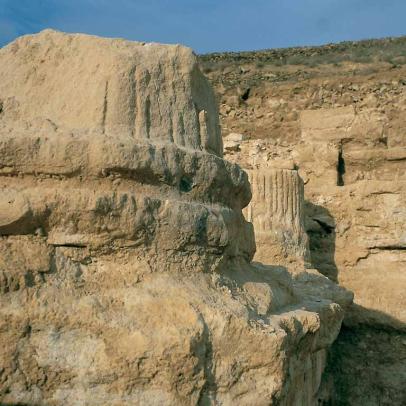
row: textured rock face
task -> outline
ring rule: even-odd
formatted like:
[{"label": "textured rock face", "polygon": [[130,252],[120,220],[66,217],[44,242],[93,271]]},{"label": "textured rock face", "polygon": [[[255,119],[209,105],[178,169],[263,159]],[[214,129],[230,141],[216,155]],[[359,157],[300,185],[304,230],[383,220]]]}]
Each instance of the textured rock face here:
[{"label": "textured rock face", "polygon": [[[0,91],[4,117],[9,120],[11,126],[29,127],[36,131],[44,125],[48,134],[51,129],[100,133],[114,136],[118,133],[140,140],[169,142],[189,148],[206,150],[221,155],[222,149],[217,109],[213,99],[212,90],[198,70],[195,59],[190,50],[181,46],[163,47],[158,44],[147,44],[93,37],[90,41],[80,36],[70,36],[52,31],[43,31],[40,36],[25,37],[17,40],[1,51]],[[19,81],[11,81],[10,77],[19,77]]]},{"label": "textured rock face", "polygon": [[348,106],[346,107],[340,107],[332,109],[306,110],[302,111],[300,115],[301,133],[303,139],[305,140],[310,139],[311,141],[318,140],[323,141],[349,138],[352,135],[350,130],[355,120],[355,112],[353,106]]},{"label": "textured rock face", "polygon": [[[403,287],[406,283],[404,268],[406,258],[404,225],[406,221],[405,205],[406,201],[406,153],[405,148],[374,145],[375,141],[384,137],[383,119],[377,119],[377,112],[363,111],[355,114],[353,107],[302,112],[302,137],[306,142],[306,147],[298,147],[298,158],[301,162],[300,174],[308,178],[307,194],[310,201],[317,202],[317,195],[322,205],[328,203],[324,215],[316,205],[308,205],[308,227],[314,243],[321,238],[311,223],[317,221],[332,231],[327,238],[336,250],[334,257],[329,254],[329,249],[316,248],[315,256],[321,272],[355,292],[355,306],[348,316],[348,321],[352,323],[363,323],[402,328],[406,322],[406,298]],[[325,171],[314,171],[316,159],[322,162]],[[324,131],[326,138],[320,137]]]},{"label": "textured rock face", "polygon": [[241,211],[249,202],[251,194],[247,175],[238,166],[223,160],[214,98],[190,50],[177,46],[149,45],[48,31],[21,39],[0,50],[0,98],[3,104],[0,120],[0,346],[0,402],[6,404],[54,405],[189,404],[251,404],[314,405],[324,393],[320,385],[327,350],[339,332],[344,309],[351,301],[351,296],[314,270],[291,273],[284,267],[250,263],[255,251],[253,226],[245,221]]},{"label": "textured rock face", "polygon": [[[176,252],[186,246],[192,249],[207,245],[215,251],[232,243],[235,256],[240,254],[237,241],[241,234],[235,225],[241,223],[240,209],[249,202],[250,194],[246,175],[238,168],[205,151],[222,155],[216,108],[210,87],[199,72],[192,51],[178,46],[168,47],[69,35],[45,30],[41,35],[22,38],[1,50],[2,101],[1,173],[10,177],[4,179],[1,200],[2,213],[0,229],[3,234],[28,234],[40,229],[53,244],[97,247],[108,243],[117,245],[144,244]],[[110,93],[97,95],[104,79],[110,83]],[[247,259],[252,255],[254,244],[242,231],[247,245]],[[204,129],[199,126],[200,111],[206,111],[207,124]],[[170,126],[169,120],[175,122],[175,116],[183,122],[183,128]],[[195,206],[195,201],[219,207]],[[170,206],[165,201],[171,198],[175,201]],[[143,81],[145,76],[149,78],[147,86]],[[173,137],[173,131],[183,139]],[[166,194],[161,194],[161,188],[166,188]],[[224,183],[226,190],[218,190]],[[137,193],[146,188],[148,193]],[[143,102],[149,105],[146,112]],[[172,227],[178,223],[184,227]],[[249,234],[249,226],[243,225]]]}]

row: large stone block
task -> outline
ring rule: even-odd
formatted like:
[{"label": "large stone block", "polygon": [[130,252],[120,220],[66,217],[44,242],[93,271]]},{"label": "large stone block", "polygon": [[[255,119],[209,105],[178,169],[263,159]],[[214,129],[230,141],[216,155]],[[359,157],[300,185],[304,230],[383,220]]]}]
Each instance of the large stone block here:
[{"label": "large stone block", "polygon": [[221,156],[222,148],[217,108],[211,87],[198,69],[196,58],[191,49],[177,45],[167,46],[101,38],[82,35],[73,35],[47,30],[37,35],[22,37],[0,50],[0,97],[2,104],[2,121],[7,120],[10,126],[28,126],[34,130],[50,127],[56,129],[95,133],[93,137],[103,134],[125,134],[137,140],[149,140],[153,142],[170,142],[189,148],[206,150]]},{"label": "large stone block", "polygon": [[355,118],[355,112],[353,106],[349,106],[343,107],[329,109],[307,110],[301,111],[300,116],[302,135],[303,139],[331,141],[350,137],[350,130]]}]

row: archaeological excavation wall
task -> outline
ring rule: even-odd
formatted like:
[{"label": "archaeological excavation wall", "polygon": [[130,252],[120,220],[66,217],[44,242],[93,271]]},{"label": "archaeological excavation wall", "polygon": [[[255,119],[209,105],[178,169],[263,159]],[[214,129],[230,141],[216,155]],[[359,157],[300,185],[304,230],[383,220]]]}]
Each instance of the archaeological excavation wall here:
[{"label": "archaeological excavation wall", "polygon": [[[404,361],[406,354],[406,288],[406,210],[406,97],[405,66],[386,63],[349,63],[331,64],[327,61],[314,67],[310,61],[295,65],[266,63],[267,51],[256,53],[213,55],[204,56],[208,76],[214,85],[219,99],[226,158],[255,173],[265,168],[296,171],[304,181],[304,226],[308,239],[308,255],[306,266],[318,270],[330,279],[354,293],[354,303],[346,314],[342,331],[330,354],[330,365],[326,380],[335,386],[335,405],[381,404],[402,405],[406,396],[405,387],[401,382],[405,375]],[[247,215],[250,220],[262,224],[266,210],[258,211],[256,220],[255,208],[273,204],[271,196],[278,191],[277,183],[267,197],[262,192],[263,186],[254,180],[252,206],[255,210]],[[274,225],[268,228],[267,240],[256,227],[257,255],[278,255],[283,258],[273,237],[280,229]],[[278,216],[270,210],[267,215],[268,223],[279,222]],[[276,55],[293,52],[289,50],[269,51],[270,61]],[[328,54],[330,47],[309,50],[319,55]],[[293,235],[292,224],[288,221],[281,229]],[[242,99],[248,88],[248,98]]]}]

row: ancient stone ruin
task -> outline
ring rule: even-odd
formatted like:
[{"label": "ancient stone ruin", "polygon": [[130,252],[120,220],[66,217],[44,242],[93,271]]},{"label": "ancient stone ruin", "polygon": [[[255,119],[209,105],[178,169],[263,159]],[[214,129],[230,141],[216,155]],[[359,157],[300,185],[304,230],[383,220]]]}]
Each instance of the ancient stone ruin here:
[{"label": "ancient stone ruin", "polygon": [[272,168],[262,167],[248,170],[253,196],[249,205],[246,210],[246,219],[254,224],[257,247],[256,259],[263,262],[269,262],[276,261],[280,264],[284,263],[291,264],[297,262],[302,269],[308,257],[308,241],[304,223],[304,186],[297,170],[291,169]]},{"label": "ancient stone ruin", "polygon": [[[245,212],[254,225],[257,249],[254,260],[283,264],[291,270],[299,266],[305,248],[304,265],[316,269],[333,281],[354,293],[354,303],[346,310],[341,332],[331,348],[325,377],[331,384],[332,393],[331,406],[381,405],[404,406],[406,397],[406,232],[406,58],[406,37],[311,47],[201,55],[202,66],[217,93],[224,144],[224,157],[249,171],[253,197]],[[291,215],[287,188],[280,188],[283,173],[294,176],[295,170],[304,183],[304,229],[307,235],[307,245],[290,244],[300,240],[301,229],[296,226],[298,218]],[[354,61],[359,50],[369,53],[371,59]]]},{"label": "ancient stone ruin", "polygon": [[[251,262],[255,251],[253,226],[243,218],[242,210],[250,203],[251,193],[247,174],[237,165],[224,160],[216,104],[211,87],[200,72],[194,55],[189,48],[65,34],[48,30],[37,35],[22,37],[0,50],[0,346],[0,403],[7,405],[175,405],[240,404],[314,405],[328,397],[328,383],[322,380],[327,351],[339,332],[345,309],[351,302],[353,296],[314,270]],[[301,239],[301,183],[296,173],[291,172],[280,186],[294,231],[291,242]],[[281,174],[266,174],[264,180],[273,179]]]}]

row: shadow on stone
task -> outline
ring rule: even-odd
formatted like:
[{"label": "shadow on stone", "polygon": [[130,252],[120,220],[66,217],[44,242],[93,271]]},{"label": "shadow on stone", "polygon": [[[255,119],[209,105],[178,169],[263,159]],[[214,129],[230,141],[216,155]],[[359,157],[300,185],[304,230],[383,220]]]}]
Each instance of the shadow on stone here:
[{"label": "shadow on stone", "polygon": [[324,275],[335,282],[338,282],[338,269],[334,260],[335,252],[336,230],[335,232],[336,223],[334,218],[331,214],[325,207],[305,201],[305,226],[309,239],[309,253],[311,266],[319,271]]},{"label": "shadow on stone", "polygon": [[[403,405],[406,398],[406,388],[404,384],[406,377],[406,370],[404,364],[406,357],[406,324],[390,315],[384,312],[364,307],[354,303],[348,309],[339,336],[330,349],[326,369],[323,375],[323,381],[324,393],[330,394],[325,398],[319,399],[320,405],[328,406],[367,405]],[[311,266],[333,281],[338,282],[339,270],[335,264],[336,221],[330,212],[324,207],[305,201],[306,229],[309,239],[309,254]]]},{"label": "shadow on stone", "polygon": [[[406,398],[406,388],[404,384],[406,376],[405,362],[406,356],[406,324],[385,313],[353,305],[355,311],[370,319],[373,323],[352,324],[350,317],[344,324],[337,339],[330,350],[326,369],[324,374],[323,381],[332,388],[332,400],[325,405],[341,406],[354,405],[403,405]],[[376,325],[375,319],[381,320],[383,324]],[[393,329],[390,325],[398,326]]]}]

